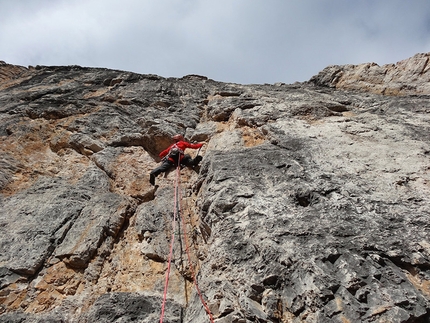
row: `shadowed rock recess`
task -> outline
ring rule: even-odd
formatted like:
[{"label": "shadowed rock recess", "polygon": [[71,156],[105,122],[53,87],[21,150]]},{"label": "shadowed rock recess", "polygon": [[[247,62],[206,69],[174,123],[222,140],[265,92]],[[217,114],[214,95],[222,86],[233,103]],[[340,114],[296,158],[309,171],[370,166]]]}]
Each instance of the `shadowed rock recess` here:
[{"label": "shadowed rock recess", "polygon": [[[277,322],[430,322],[430,87],[429,54],[420,54],[396,64],[380,66],[373,64],[329,66],[306,83],[247,85],[218,82],[198,75],[170,78],[107,69],[72,66],[39,66],[26,68],[0,62],[0,322],[25,323],[60,322],[158,322],[160,315],[173,219],[175,171],[158,177],[155,188],[149,184],[149,172],[159,164],[158,153],[170,144],[170,135],[182,133],[191,141],[205,141],[200,167],[181,169],[180,182],[181,212],[185,221],[176,224],[175,241],[164,323],[210,322],[193,284],[191,266],[196,272],[200,289],[216,323]],[[183,231],[187,232],[191,264],[187,256]]]}]

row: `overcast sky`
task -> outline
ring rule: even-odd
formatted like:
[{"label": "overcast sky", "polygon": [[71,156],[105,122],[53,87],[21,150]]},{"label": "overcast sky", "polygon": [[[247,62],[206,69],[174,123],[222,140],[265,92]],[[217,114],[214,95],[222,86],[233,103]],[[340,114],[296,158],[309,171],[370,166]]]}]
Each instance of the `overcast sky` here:
[{"label": "overcast sky", "polygon": [[74,65],[111,68],[146,74],[155,74],[165,77],[181,77],[188,74],[199,74],[218,81],[246,84],[305,81],[329,65],[356,64],[374,62],[380,65],[397,62],[412,56],[417,53],[430,52],[430,0],[0,0],[0,60],[17,65]]}]

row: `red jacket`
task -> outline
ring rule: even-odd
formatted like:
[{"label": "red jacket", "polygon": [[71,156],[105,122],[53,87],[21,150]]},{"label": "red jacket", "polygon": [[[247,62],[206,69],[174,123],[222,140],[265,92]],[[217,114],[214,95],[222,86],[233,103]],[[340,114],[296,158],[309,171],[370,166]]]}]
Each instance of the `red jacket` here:
[{"label": "red jacket", "polygon": [[[166,149],[162,151],[159,155],[159,156],[161,159],[165,157],[169,153],[171,149],[175,146],[184,152],[186,148],[197,149],[203,146],[203,143],[198,143],[194,144],[184,141],[179,141],[171,145]],[[181,160],[183,156],[181,153]]]}]

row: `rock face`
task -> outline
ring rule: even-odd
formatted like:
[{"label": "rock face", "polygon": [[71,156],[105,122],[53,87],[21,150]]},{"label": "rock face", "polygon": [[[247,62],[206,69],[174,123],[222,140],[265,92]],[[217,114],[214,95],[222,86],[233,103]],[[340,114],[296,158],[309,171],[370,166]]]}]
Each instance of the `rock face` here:
[{"label": "rock face", "polygon": [[[427,65],[429,54],[421,54],[393,65],[330,66],[304,84],[244,85],[217,82],[194,74],[179,79],[75,66],[26,68],[0,63],[0,322],[159,322],[172,232],[176,236],[163,322],[211,322],[192,279],[195,272],[202,297],[216,323],[275,322],[430,322],[430,106]],[[159,164],[158,153],[169,145],[174,133],[182,133],[191,141],[205,141],[200,167],[182,169],[178,180],[174,171],[157,178],[156,187],[149,185],[149,172]],[[173,222],[175,195],[179,196],[181,221]],[[180,180],[179,193],[174,194],[175,181]]]},{"label": "rock face", "polygon": [[426,95],[430,93],[430,53],[421,53],[416,55],[411,58],[401,61],[395,64],[389,64],[380,66],[375,63],[370,63],[357,65],[329,66],[310,80],[314,83],[325,86],[334,87],[340,89],[365,91],[373,93],[388,95],[418,95],[422,94]]}]

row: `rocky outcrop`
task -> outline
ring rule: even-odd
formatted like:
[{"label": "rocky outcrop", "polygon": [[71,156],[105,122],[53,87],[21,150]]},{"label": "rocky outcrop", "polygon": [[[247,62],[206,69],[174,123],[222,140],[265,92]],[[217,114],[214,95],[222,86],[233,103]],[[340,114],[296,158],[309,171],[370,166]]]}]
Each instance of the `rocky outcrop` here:
[{"label": "rocky outcrop", "polygon": [[5,63],[4,61],[0,61],[0,83],[3,85],[8,84],[6,85],[11,86],[13,84],[13,80],[22,77],[26,73],[28,69],[24,67]]},{"label": "rocky outcrop", "polygon": [[304,84],[244,85],[217,82],[198,75],[173,78],[75,66],[23,68],[1,63],[0,94],[0,322],[153,322],[159,320],[172,230],[175,171],[157,178],[156,187],[149,185],[149,173],[159,162],[158,153],[170,144],[170,135],[183,132],[190,141],[205,141],[201,166],[180,170],[181,221],[176,222],[176,235],[164,322],[210,322],[192,280],[194,270],[205,302],[217,323],[262,322],[422,322],[430,321],[430,181],[429,92],[425,81],[426,69],[417,66],[426,53],[386,68],[385,78],[369,77],[377,67],[364,68],[348,66],[329,67]]},{"label": "rocky outcrop", "polygon": [[311,82],[321,85],[347,90],[355,90],[387,95],[412,95],[429,94],[430,90],[430,74],[429,53],[422,53],[394,64],[388,64],[381,66],[375,63],[368,63],[356,65],[330,66],[326,68],[317,75],[312,78]]}]

